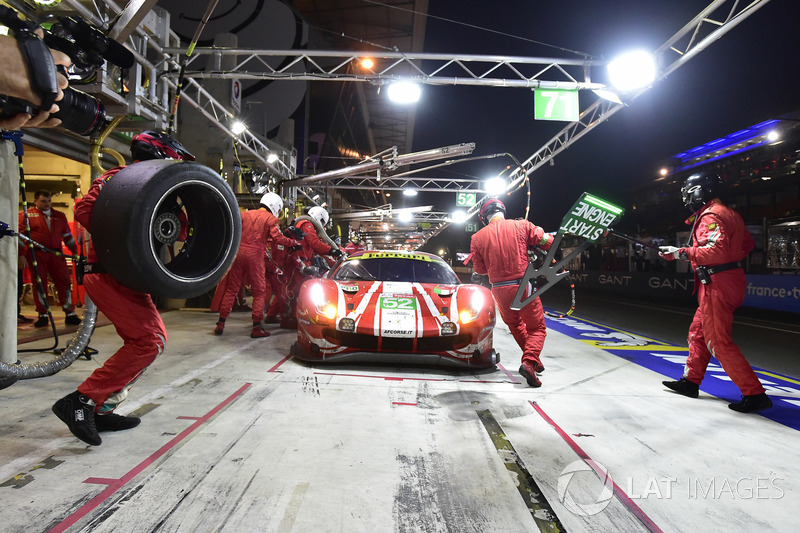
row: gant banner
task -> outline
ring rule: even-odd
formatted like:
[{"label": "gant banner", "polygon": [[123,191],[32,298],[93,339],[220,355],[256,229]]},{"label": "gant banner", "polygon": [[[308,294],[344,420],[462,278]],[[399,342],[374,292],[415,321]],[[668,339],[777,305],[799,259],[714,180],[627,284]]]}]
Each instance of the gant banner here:
[{"label": "gant banner", "polygon": [[[648,272],[580,271],[571,271],[571,276],[578,291],[582,287],[599,290],[609,290],[618,294],[637,295],[645,297],[653,301],[692,302],[697,300],[693,294],[694,280],[692,273],[684,274]],[[800,313],[800,275],[757,275],[746,275],[747,285],[743,306],[773,310]]]}]

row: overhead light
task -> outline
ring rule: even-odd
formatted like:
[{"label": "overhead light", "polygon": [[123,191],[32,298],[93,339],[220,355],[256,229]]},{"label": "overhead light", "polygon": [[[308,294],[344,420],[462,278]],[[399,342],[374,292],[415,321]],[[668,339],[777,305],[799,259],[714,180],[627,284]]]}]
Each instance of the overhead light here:
[{"label": "overhead light", "polygon": [[607,89],[593,89],[592,93],[594,93],[599,97],[606,100],[610,101],[616,104],[621,104],[623,103],[619,95],[615,92],[611,90]]},{"label": "overhead light", "polygon": [[452,212],[451,217],[452,222],[457,223],[462,223],[466,221],[467,217],[466,212],[461,210],[456,211]]},{"label": "overhead light", "polygon": [[270,152],[267,157],[267,162],[271,164],[276,162],[278,160],[278,156],[276,153],[272,152]]},{"label": "overhead light", "polygon": [[486,193],[491,196],[497,196],[505,192],[507,186],[506,182],[503,178],[499,177],[494,177],[486,180],[484,185]]},{"label": "overhead light", "polygon": [[779,133],[775,130],[771,130],[767,135],[767,139],[771,142],[776,142],[780,137]]},{"label": "overhead light", "polygon": [[233,134],[238,135],[242,133],[247,130],[246,126],[243,122],[239,120],[235,120],[231,125],[231,130]]},{"label": "overhead light", "polygon": [[405,211],[399,213],[397,217],[399,221],[404,222],[409,222],[411,221],[413,216],[411,212]]},{"label": "overhead light", "polygon": [[652,55],[647,52],[640,50],[636,50],[620,55],[608,64],[608,73],[610,82],[618,91],[626,92],[646,87],[654,81],[656,76],[656,66]]},{"label": "overhead light", "polygon": [[392,102],[400,104],[406,104],[415,103],[419,100],[421,93],[421,89],[419,85],[414,83],[401,81],[390,84],[388,88],[388,97]]},{"label": "overhead light", "polygon": [[374,61],[370,58],[363,58],[360,63],[362,68],[367,69],[372,69],[375,65]]},{"label": "overhead light", "polygon": [[404,188],[403,190],[403,194],[404,196],[413,197],[418,195],[418,191],[416,189]]}]

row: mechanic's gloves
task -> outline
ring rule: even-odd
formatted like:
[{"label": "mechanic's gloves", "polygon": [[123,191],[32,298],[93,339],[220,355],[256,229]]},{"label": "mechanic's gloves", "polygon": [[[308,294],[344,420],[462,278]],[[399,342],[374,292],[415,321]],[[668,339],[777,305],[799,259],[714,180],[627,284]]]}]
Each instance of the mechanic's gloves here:
[{"label": "mechanic's gloves", "polygon": [[337,258],[341,257],[343,253],[342,252],[339,248],[333,248],[332,246],[330,253],[328,254],[336,258]]},{"label": "mechanic's gloves", "polygon": [[288,248],[288,252],[293,252],[300,251],[302,248],[302,246],[298,244]]},{"label": "mechanic's gloves", "polygon": [[660,246],[659,249],[659,255],[664,259],[670,261],[678,259],[688,259],[686,252],[683,248],[679,248],[672,246]]},{"label": "mechanic's gloves", "polygon": [[484,285],[488,284],[488,275],[482,275],[475,272],[473,272],[471,276],[471,283],[474,284],[480,285]]},{"label": "mechanic's gloves", "polygon": [[296,239],[301,240],[305,237],[305,233],[300,229],[293,225],[288,227],[287,226],[286,232],[288,232],[292,237]]}]

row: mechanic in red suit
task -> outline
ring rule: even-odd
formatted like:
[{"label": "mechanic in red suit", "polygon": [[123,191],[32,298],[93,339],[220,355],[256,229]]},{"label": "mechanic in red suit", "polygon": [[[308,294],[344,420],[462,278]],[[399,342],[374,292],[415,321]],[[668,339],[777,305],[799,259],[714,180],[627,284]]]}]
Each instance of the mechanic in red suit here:
[{"label": "mechanic in red suit", "polygon": [[[519,372],[531,387],[541,387],[541,381],[537,375],[545,370],[540,358],[546,336],[546,329],[542,304],[538,297],[518,311],[510,308],[528,265],[528,246],[548,250],[553,242],[552,236],[539,227],[524,219],[510,220],[505,218],[506,207],[499,199],[491,198],[482,205],[479,215],[484,227],[471,237],[471,250],[474,272],[479,275],[487,275],[492,286],[491,290],[501,316],[523,352]],[[524,297],[531,295],[530,285]]]},{"label": "mechanic in red suit", "polygon": [[[113,324],[124,345],[97,369],[72,393],[57,401],[52,409],[76,437],[91,445],[100,445],[102,441],[98,432],[126,430],[140,425],[140,418],[116,414],[112,411],[126,398],[129,389],[145,370],[166,347],[167,333],[160,315],[150,296],[123,286],[103,269],[92,246],[88,246],[87,263],[83,281],[86,293],[96,306]],[[132,137],[131,154],[134,161],[157,159],[196,159],[182,145],[165,133],[154,131],[145,131]],[[94,181],[75,209],[75,220],[91,234],[92,228],[92,213],[98,196],[106,183],[125,167],[119,166],[108,171]]]},{"label": "mechanic in red suit", "polygon": [[357,252],[366,250],[360,241],[359,236],[354,235],[352,239],[344,248],[344,252],[350,255]]},{"label": "mechanic in red suit", "polygon": [[253,295],[252,316],[253,325],[250,334],[252,338],[268,337],[270,333],[264,330],[261,323],[264,316],[266,293],[265,260],[268,243],[270,239],[279,244],[291,247],[299,244],[296,240],[286,237],[280,232],[278,217],[283,209],[283,201],[276,193],[268,192],[262,196],[259,208],[242,213],[242,232],[241,241],[235,261],[227,274],[227,288],[220,304],[219,317],[214,333],[220,336],[223,332],[226,320],[232,310],[236,296],[243,281],[249,283]]},{"label": "mechanic in red suit", "polygon": [[285,274],[285,264],[287,256],[291,252],[293,247],[288,247],[273,240],[270,240],[267,251],[265,266],[266,281],[269,286],[274,297],[268,307],[266,312],[265,323],[270,324],[279,323],[278,315],[285,316],[288,308],[286,291],[287,283],[287,278]]},{"label": "mechanic in red suit", "polygon": [[746,289],[745,274],[741,263],[754,248],[754,243],[740,215],[717,199],[723,185],[720,177],[712,173],[699,173],[689,176],[681,189],[684,205],[694,213],[686,222],[692,226],[689,244],[681,248],[666,246],[660,248],[659,255],[666,260],[688,259],[695,273],[695,289],[698,299],[698,306],[689,329],[688,339],[689,351],[684,374],[679,381],[664,381],[663,385],[676,392],[695,399],[699,396],[699,389],[712,355],[718,360],[729,377],[740,389],[743,396],[739,402],[729,404],[730,409],[745,413],[772,408],[772,403],[755,373],[731,337],[734,311],[743,303]]},{"label": "mechanic in red suit", "polygon": [[[61,250],[63,241],[73,255],[77,256],[77,244],[71,232],[68,221],[64,213],[52,208],[51,194],[47,191],[39,190],[34,193],[34,206],[27,208],[27,215],[30,226],[30,238],[41,245],[54,250]],[[82,320],[76,315],[70,273],[65,258],[37,248],[34,251],[38,273],[47,294],[48,275],[52,280],[57,292],[59,304],[65,312],[65,324],[70,325],[78,325]],[[38,290],[33,290],[34,300],[39,319],[34,322],[34,327],[45,327],[48,323],[46,303],[41,301]],[[32,244],[26,244],[26,253],[20,253],[20,268],[29,268],[32,281],[37,283],[33,270]],[[24,222],[25,212],[19,212],[19,228],[25,228]]]},{"label": "mechanic in red suit", "polygon": [[[304,267],[311,265],[311,261],[315,254],[322,256],[330,255],[337,258],[343,254],[338,247],[327,244],[318,235],[315,225],[309,220],[301,220],[294,226],[304,234],[301,241],[301,248],[290,253],[285,262],[286,269],[289,280],[287,288],[287,301],[289,308],[286,316],[281,322],[280,327],[287,329],[296,329],[297,325],[295,314],[297,297],[301,284],[310,278],[302,272]],[[309,209],[308,216],[316,220],[323,229],[329,221],[329,214],[323,207],[315,206]]]}]

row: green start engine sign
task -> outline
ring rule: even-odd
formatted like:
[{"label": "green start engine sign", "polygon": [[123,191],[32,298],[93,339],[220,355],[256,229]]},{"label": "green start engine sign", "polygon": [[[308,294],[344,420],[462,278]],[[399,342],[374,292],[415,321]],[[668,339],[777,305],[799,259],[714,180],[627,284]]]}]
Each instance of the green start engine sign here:
[{"label": "green start engine sign", "polygon": [[623,209],[588,193],[584,193],[569,211],[562,221],[559,231],[583,237],[590,241],[595,241],[615,222],[622,216]]}]

